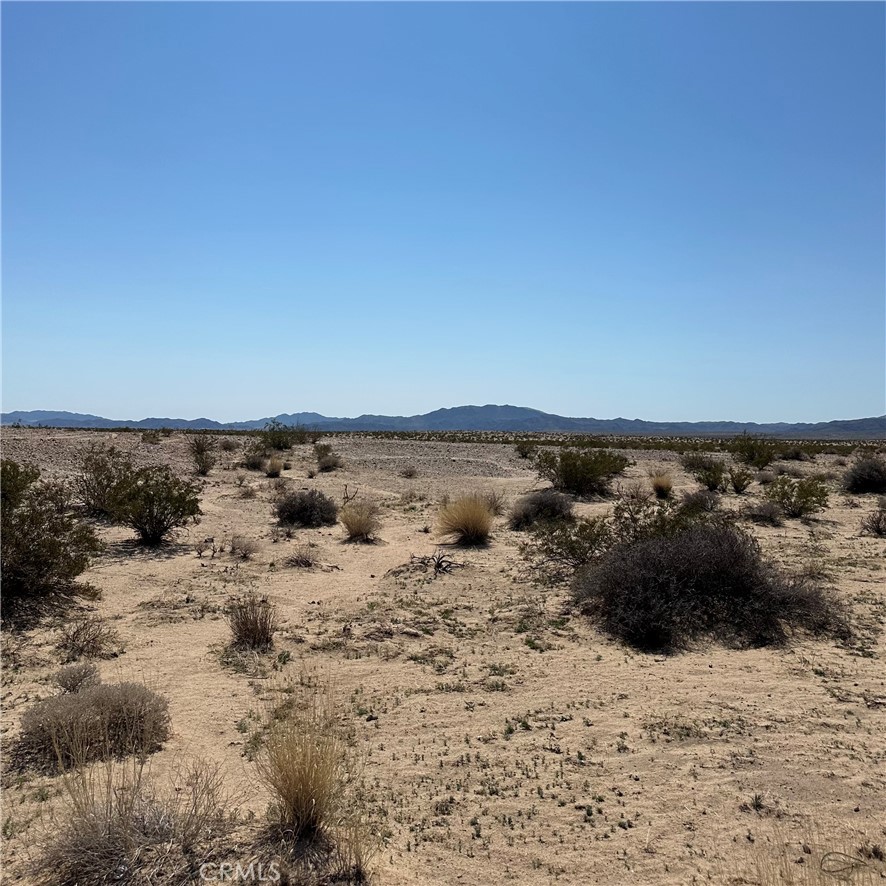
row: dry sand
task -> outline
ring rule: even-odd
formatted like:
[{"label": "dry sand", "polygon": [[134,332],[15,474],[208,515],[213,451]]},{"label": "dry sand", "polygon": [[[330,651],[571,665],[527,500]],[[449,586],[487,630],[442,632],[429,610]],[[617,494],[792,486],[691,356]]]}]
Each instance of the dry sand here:
[{"label": "dry sand", "polygon": [[[104,680],[142,679],[170,700],[174,735],[151,764],[158,771],[185,755],[221,760],[232,783],[247,784],[246,806],[262,816],[268,803],[244,754],[274,682],[306,671],[331,677],[353,723],[387,835],[374,867],[380,884],[642,884],[755,883],[755,862],[786,857],[795,868],[812,867],[825,849],[886,843],[886,596],[883,582],[886,541],[859,535],[859,522],[874,498],[833,493],[829,508],[809,525],[791,519],[781,528],[753,528],[768,552],[791,569],[817,562],[862,626],[864,642],[855,650],[803,638],[789,648],[734,651],[712,646],[672,657],[638,654],[606,638],[570,608],[568,590],[533,585],[517,549],[522,538],[499,517],[488,549],[451,552],[464,567],[436,578],[407,566],[411,556],[435,552],[434,516],[441,496],[479,488],[501,491],[509,501],[542,484],[510,445],[332,438],[344,469],[307,480],[313,457],[309,445],[293,449],[286,488],[317,488],[340,500],[345,485],[382,504],[381,540],[375,545],[347,544],[341,526],[278,536],[272,516],[274,481],[248,472],[258,496],[244,500],[236,484],[238,452],[222,454],[201,495],[202,518],[161,551],[139,549],[124,528],[101,528],[108,549],[83,577],[103,591],[100,602],[82,604],[109,620],[124,641],[125,653],[100,665]],[[77,447],[91,441],[113,442],[145,463],[164,462],[189,473],[184,437],[177,434],[151,446],[140,435],[11,429],[4,432],[4,457],[36,463],[48,476],[69,477]],[[52,622],[7,645],[2,701],[4,743],[15,737],[22,712],[54,691],[48,679],[60,667]],[[4,869],[9,881],[27,882],[30,859],[58,790],[55,779],[6,773],[3,809]],[[249,587],[269,596],[284,616],[275,651],[254,674],[223,667],[217,653],[230,634],[221,610],[231,595]],[[236,534],[257,540],[261,548],[250,561],[195,552],[195,542]],[[653,465],[671,469],[679,490],[697,487],[670,452],[634,452],[628,478],[645,478]],[[307,570],[285,567],[285,558],[304,541],[315,545],[322,566]],[[835,469],[833,456],[818,456],[804,471]],[[581,513],[604,513],[609,503],[579,504]],[[865,876],[886,876],[883,865],[871,860]],[[756,793],[762,797],[761,811],[746,807]],[[412,480],[399,476],[406,465],[418,471]],[[760,497],[756,483],[744,500]],[[730,494],[726,507],[744,503]]]}]

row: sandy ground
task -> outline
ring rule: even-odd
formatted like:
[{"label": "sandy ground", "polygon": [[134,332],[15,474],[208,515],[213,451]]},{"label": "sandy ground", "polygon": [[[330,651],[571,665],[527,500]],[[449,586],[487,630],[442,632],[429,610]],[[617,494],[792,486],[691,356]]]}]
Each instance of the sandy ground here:
[{"label": "sandy ground", "polygon": [[[343,470],[306,479],[314,460],[309,445],[293,449],[286,488],[317,488],[340,500],[344,487],[382,503],[382,528],[377,545],[345,544],[342,526],[278,535],[272,515],[275,482],[251,471],[246,482],[259,493],[245,500],[236,484],[238,452],[225,453],[204,484],[201,519],[160,552],[138,549],[125,528],[101,528],[107,549],[84,577],[103,591],[101,601],[83,605],[107,618],[122,638],[124,654],[100,664],[104,680],[142,679],[170,700],[174,735],[151,764],[159,770],[186,755],[221,760],[232,783],[248,785],[244,804],[261,816],[268,805],[248,758],[249,739],[275,681],[307,671],[331,678],[351,717],[386,835],[375,865],[378,884],[643,884],[754,883],[756,862],[780,858],[811,865],[823,850],[886,843],[886,672],[884,654],[886,541],[859,535],[859,523],[874,497],[832,494],[829,508],[809,525],[791,519],[781,528],[753,528],[770,554],[791,568],[816,566],[850,605],[865,638],[855,649],[804,639],[785,649],[734,651],[713,647],[671,657],[638,654],[604,637],[570,608],[568,591],[533,585],[517,549],[523,537],[498,518],[489,548],[451,553],[464,567],[436,578],[407,566],[411,557],[436,551],[435,516],[440,497],[474,489],[498,489],[510,501],[540,485],[530,464],[505,445],[411,442],[345,437],[330,440],[344,459]],[[3,456],[36,463],[50,476],[69,476],[77,446],[96,439],[131,450],[141,463],[166,462],[185,473],[191,469],[181,435],[146,444],[140,435],[10,429],[4,432]],[[6,774],[3,808],[4,866],[8,880],[27,882],[30,859],[58,790],[53,778]],[[230,635],[221,610],[231,595],[249,587],[269,596],[284,616],[274,653],[245,674],[221,665],[217,651]],[[2,690],[4,742],[14,739],[22,711],[54,691],[48,680],[60,665],[52,623],[9,645]],[[195,542],[236,534],[257,540],[260,549],[250,561],[196,553]],[[644,478],[654,465],[671,469],[678,490],[697,488],[670,452],[636,452],[627,478]],[[322,566],[307,570],[285,567],[286,555],[305,541],[315,545]],[[839,470],[832,456],[819,456],[802,471]],[[745,497],[724,496],[726,508],[760,497],[756,483]],[[581,513],[604,513],[609,503],[579,504]],[[864,876],[880,876],[884,866],[870,860]],[[747,808],[755,793],[763,797],[760,811]],[[406,465],[417,469],[413,480],[399,476]]]}]

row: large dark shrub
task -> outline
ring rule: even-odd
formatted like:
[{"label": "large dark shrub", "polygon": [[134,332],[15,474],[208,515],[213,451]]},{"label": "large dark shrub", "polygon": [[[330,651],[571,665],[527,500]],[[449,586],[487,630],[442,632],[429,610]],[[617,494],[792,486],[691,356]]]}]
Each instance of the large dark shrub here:
[{"label": "large dark shrub", "polygon": [[75,592],[74,579],[86,570],[92,558],[102,547],[92,528],[77,521],[66,509],[66,496],[57,483],[39,481],[39,470],[3,459],[0,481],[2,504],[2,542],[0,546],[3,589],[3,615],[14,617],[29,609],[35,613],[44,605],[56,602]]},{"label": "large dark shrub", "polygon": [[628,459],[621,455],[607,450],[593,450],[561,449],[556,452],[547,451],[539,453],[536,459],[536,467],[540,476],[550,482],[557,490],[579,496],[605,495],[609,493],[612,478],[623,471],[629,463]]},{"label": "large dark shrub", "polygon": [[276,514],[281,523],[287,525],[296,525],[306,527],[317,527],[336,524],[338,514],[338,508],[333,500],[318,490],[312,489],[292,492],[282,497],[276,506]]},{"label": "large dark shrub", "polygon": [[159,749],[168,737],[170,721],[166,699],[139,683],[125,682],[118,684],[96,684],[44,700],[31,707],[22,717],[20,737],[13,756],[21,763],[46,771],[52,771],[103,759],[121,758],[130,754],[150,753]]},{"label": "large dark shrub", "polygon": [[573,516],[573,503],[568,497],[552,489],[545,489],[525,495],[516,502],[510,515],[509,522],[510,527],[515,530],[523,530],[540,521],[549,520],[571,520]]},{"label": "large dark shrub", "polygon": [[877,456],[866,456],[859,459],[852,464],[846,472],[843,479],[843,486],[847,492],[859,494],[865,493],[886,494],[886,460]]},{"label": "large dark shrub", "polygon": [[762,558],[756,541],[733,525],[716,522],[696,525],[676,534],[653,536],[617,546],[576,577],[573,590],[577,601],[604,631],[638,649],[649,651],[671,651],[687,647],[697,640],[708,638],[739,647],[784,643],[792,629],[805,629],[814,634],[847,634],[841,612],[822,590],[805,580],[786,577]]},{"label": "large dark shrub", "polygon": [[150,545],[160,544],[172,529],[183,525],[191,518],[199,514],[198,487],[189,481],[178,478],[166,465],[139,469],[134,475],[119,510],[119,520],[135,529],[142,543]]},{"label": "large dark shrub", "polygon": [[113,520],[117,518],[136,469],[130,458],[115,447],[93,444],[80,451],[78,470],[74,479],[74,488],[87,511],[94,516]]},{"label": "large dark shrub", "polygon": [[275,419],[267,423],[259,433],[259,437],[262,445],[266,449],[283,451],[291,449],[293,445],[306,443],[308,439],[308,431],[302,427],[286,425]]}]

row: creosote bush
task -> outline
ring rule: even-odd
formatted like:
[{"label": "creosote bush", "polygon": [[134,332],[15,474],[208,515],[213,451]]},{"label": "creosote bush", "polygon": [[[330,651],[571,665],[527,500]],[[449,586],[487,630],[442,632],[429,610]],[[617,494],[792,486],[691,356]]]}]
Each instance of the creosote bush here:
[{"label": "creosote bush", "polygon": [[318,471],[322,473],[333,471],[341,467],[342,463],[340,456],[333,452],[331,445],[326,443],[316,443],[314,446],[314,451],[317,462]]},{"label": "creosote bush", "polygon": [[515,445],[515,449],[518,456],[522,459],[529,459],[534,457],[538,447],[531,441],[525,440],[518,440]]},{"label": "creosote bush", "polygon": [[449,501],[442,505],[438,518],[438,527],[440,534],[451,539],[457,544],[465,546],[475,546],[485,544],[488,540],[494,517],[487,497],[479,493],[474,493]]},{"label": "creosote bush", "polygon": [[132,754],[147,754],[158,750],[168,737],[170,721],[166,699],[139,683],[126,682],[117,684],[97,684],[49,698],[34,705],[22,717],[20,737],[12,756],[23,765],[50,772],[101,760],[119,758]]},{"label": "creosote bush", "polygon": [[244,454],[243,467],[249,470],[258,471],[262,471],[267,461],[267,457],[264,450],[260,449],[251,449]]},{"label": "creosote bush", "polygon": [[231,648],[238,650],[247,650],[261,652],[267,651],[273,647],[273,636],[278,627],[279,619],[277,608],[265,597],[261,597],[251,592],[231,601],[228,606],[226,616],[232,635]]},{"label": "creosote bush", "polygon": [[766,499],[781,507],[786,516],[796,518],[804,518],[822,510],[827,506],[828,498],[828,488],[822,481],[814,478],[798,479],[792,479],[786,476],[780,476],[767,489],[765,495]]},{"label": "creosote bush", "polygon": [[886,494],[886,461],[881,457],[872,455],[859,458],[846,471],[843,480],[843,487],[848,492],[856,494],[870,493],[879,494]]},{"label": "creosote bush", "polygon": [[267,450],[274,450],[283,451],[291,449],[293,445],[306,443],[308,439],[308,431],[302,427],[286,425],[276,419],[268,422],[258,434],[262,447]]},{"label": "creosote bush", "polygon": [[607,633],[640,650],[666,652],[687,648],[697,641],[707,638],[738,647],[777,645],[786,641],[791,631],[801,629],[817,634],[845,636],[848,630],[837,604],[807,580],[787,577],[762,558],[757,541],[732,524],[712,522],[693,526],[671,535],[657,535],[615,546],[596,562],[577,575],[573,589],[576,600],[587,614]]},{"label": "creosote bush", "polygon": [[557,452],[545,451],[539,453],[536,459],[536,467],[540,477],[549,481],[555,489],[581,497],[594,496],[603,496],[609,493],[612,479],[626,468],[630,462],[622,455],[606,450],[593,450],[561,449]]},{"label": "creosote bush", "polygon": [[67,512],[67,494],[57,483],[39,481],[40,473],[36,468],[3,459],[0,481],[0,567],[2,571],[3,619],[20,617],[26,613],[37,614],[44,607],[62,602],[82,590],[75,585],[75,579],[84,572],[102,546],[93,530],[80,522]]},{"label": "creosote bush", "polygon": [[350,501],[341,508],[339,518],[346,529],[349,541],[368,542],[373,541],[380,527],[379,506],[373,502],[359,499]]},{"label": "creosote bush", "polygon": [[727,471],[724,462],[709,455],[698,453],[692,453],[683,457],[682,462],[684,469],[690,474],[709,491],[724,491],[728,483]]},{"label": "creosote bush", "polygon": [[728,471],[729,483],[736,494],[743,494],[750,485],[753,479],[753,475],[747,469],[737,466],[731,466]]},{"label": "creosote bush", "polygon": [[204,431],[188,435],[187,442],[188,449],[194,463],[197,474],[206,477],[217,462],[216,440],[212,435]]},{"label": "creosote bush", "polygon": [[134,529],[142,543],[148,545],[159,545],[173,529],[182,525],[200,513],[198,498],[198,487],[191,482],[178,478],[166,465],[140,469],[136,472],[128,488],[119,513],[120,520]]},{"label": "creosote bush", "polygon": [[136,469],[131,460],[118,449],[96,444],[92,444],[79,452],[78,461],[78,469],[74,479],[75,491],[86,509],[93,516],[114,520],[118,518],[119,512]]},{"label": "creosote bush", "polygon": [[313,489],[295,491],[284,495],[276,504],[276,515],[281,524],[293,526],[313,527],[313,528],[335,524],[338,518],[338,508],[333,500],[318,490]]},{"label": "creosote bush", "polygon": [[758,469],[763,469],[775,459],[779,451],[778,446],[769,440],[744,433],[734,439],[728,448],[743,462]]},{"label": "creosote bush", "polygon": [[783,510],[779,505],[771,501],[763,501],[763,502],[748,506],[742,513],[743,517],[751,522],[763,525],[780,526],[783,524]]},{"label": "creosote bush", "polygon": [[567,496],[552,489],[544,489],[524,496],[515,503],[509,518],[509,526],[515,530],[524,530],[541,521],[562,520],[573,520],[573,503]]}]

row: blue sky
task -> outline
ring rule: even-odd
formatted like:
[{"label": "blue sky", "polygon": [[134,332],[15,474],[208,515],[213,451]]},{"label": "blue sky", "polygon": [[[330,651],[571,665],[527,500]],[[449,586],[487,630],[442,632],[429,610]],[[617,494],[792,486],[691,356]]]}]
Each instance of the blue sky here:
[{"label": "blue sky", "polygon": [[656,419],[821,420],[883,414],[886,365],[886,178],[884,174],[886,5],[879,3],[496,4],[2,3],[3,409],[70,409],[124,419],[155,415],[233,420],[294,411],[410,414],[463,403],[512,403],[570,415]]}]

